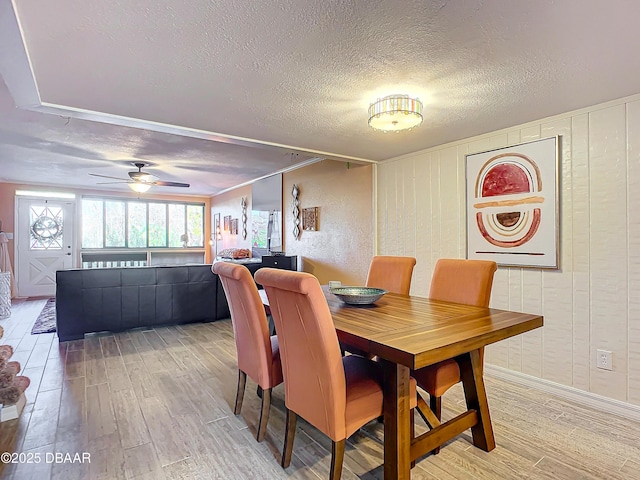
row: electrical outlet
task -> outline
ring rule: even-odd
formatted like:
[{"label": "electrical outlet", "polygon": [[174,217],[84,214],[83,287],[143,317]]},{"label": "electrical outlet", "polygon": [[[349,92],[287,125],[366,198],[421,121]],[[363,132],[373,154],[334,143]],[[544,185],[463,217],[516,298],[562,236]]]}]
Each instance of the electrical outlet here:
[{"label": "electrical outlet", "polygon": [[597,368],[608,370],[612,370],[612,353],[613,352],[599,349],[597,351]]}]

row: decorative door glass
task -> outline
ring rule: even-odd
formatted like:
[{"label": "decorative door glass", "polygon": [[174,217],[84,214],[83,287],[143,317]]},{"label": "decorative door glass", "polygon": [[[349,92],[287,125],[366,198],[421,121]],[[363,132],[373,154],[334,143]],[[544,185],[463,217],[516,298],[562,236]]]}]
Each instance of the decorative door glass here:
[{"label": "decorative door glass", "polygon": [[61,250],[63,247],[63,208],[54,206],[52,207],[45,205],[32,205],[30,209],[30,250]]}]

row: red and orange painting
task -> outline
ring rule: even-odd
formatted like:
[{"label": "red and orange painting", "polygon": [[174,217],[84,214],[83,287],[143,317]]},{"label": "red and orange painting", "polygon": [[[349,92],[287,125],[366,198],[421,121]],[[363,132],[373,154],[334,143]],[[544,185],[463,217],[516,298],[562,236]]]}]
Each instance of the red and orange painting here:
[{"label": "red and orange painting", "polygon": [[553,137],[504,148],[466,156],[467,183],[467,258],[478,258],[495,260],[498,264],[506,265],[547,268],[558,268],[557,253],[558,228],[557,223],[557,174],[558,170],[557,137]]}]

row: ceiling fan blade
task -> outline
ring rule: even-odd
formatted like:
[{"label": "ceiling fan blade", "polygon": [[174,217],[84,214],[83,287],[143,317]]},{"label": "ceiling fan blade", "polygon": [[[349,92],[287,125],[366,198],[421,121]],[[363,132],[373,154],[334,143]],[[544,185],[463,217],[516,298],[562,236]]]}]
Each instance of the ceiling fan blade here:
[{"label": "ceiling fan blade", "polygon": [[124,181],[118,181],[114,182],[97,182],[96,185],[107,184],[127,184],[132,183],[134,182]]},{"label": "ceiling fan blade", "polygon": [[180,187],[190,187],[190,184],[186,183],[175,182],[161,181],[155,181],[150,183],[154,184],[152,185],[159,186]]},{"label": "ceiling fan blade", "polygon": [[123,178],[110,176],[103,175],[97,174],[89,173],[89,175],[97,177],[113,179],[118,180],[125,181],[125,182],[129,180]]}]

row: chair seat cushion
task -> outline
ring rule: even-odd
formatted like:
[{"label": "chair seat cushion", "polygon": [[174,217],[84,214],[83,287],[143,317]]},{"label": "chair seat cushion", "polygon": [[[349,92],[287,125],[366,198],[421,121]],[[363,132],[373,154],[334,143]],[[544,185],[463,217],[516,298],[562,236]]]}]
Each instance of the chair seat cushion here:
[{"label": "chair seat cushion", "polygon": [[346,382],[346,434],[347,438],[365,424],[381,415],[383,410],[382,369],[378,363],[356,355],[350,355],[343,358]]},{"label": "chair seat cushion", "polygon": [[[383,376],[382,365],[378,362],[367,359],[357,355],[348,355],[343,358],[347,389],[346,412],[346,434],[347,438],[365,424],[383,414],[383,393],[382,386]],[[417,404],[416,379],[410,378],[410,408],[415,408]]]},{"label": "chair seat cushion", "polygon": [[455,360],[449,359],[420,369],[412,372],[412,376],[416,379],[418,385],[432,396],[440,397],[452,386],[460,381],[460,372],[458,364]]},{"label": "chair seat cushion", "polygon": [[449,359],[414,371],[412,374],[418,383],[418,385],[432,396],[437,397],[441,397],[447,390],[460,381],[460,368],[455,360]]}]

